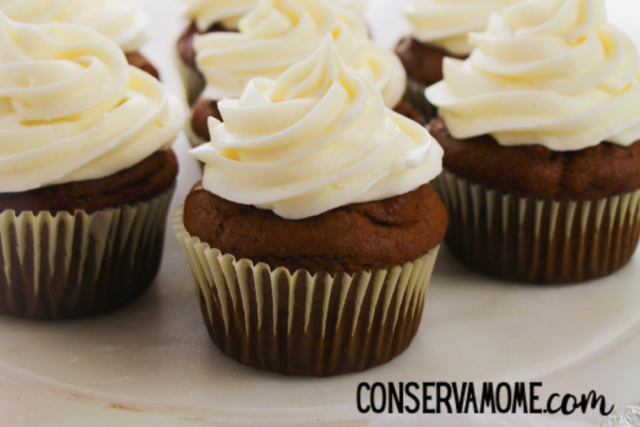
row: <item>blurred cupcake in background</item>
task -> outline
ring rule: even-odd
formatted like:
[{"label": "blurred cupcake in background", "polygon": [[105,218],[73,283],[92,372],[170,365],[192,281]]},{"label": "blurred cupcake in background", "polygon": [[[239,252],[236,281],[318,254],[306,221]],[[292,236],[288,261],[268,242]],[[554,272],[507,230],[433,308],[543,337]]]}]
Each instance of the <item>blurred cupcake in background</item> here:
[{"label": "blurred cupcake in background", "polygon": [[192,105],[204,89],[206,83],[204,77],[198,70],[196,63],[195,38],[200,35],[219,32],[237,32],[240,19],[256,7],[258,0],[184,0],[186,7],[185,17],[190,21],[178,38],[176,49],[176,61],[185,89],[188,104]]},{"label": "blurred cupcake in background", "polygon": [[129,65],[121,48],[108,38],[87,27],[53,22],[41,26],[14,22],[0,12],[0,169],[0,231],[2,268],[0,272],[0,313],[35,319],[64,319],[101,314],[119,307],[141,294],[152,282],[160,266],[166,218],[178,169],[177,160],[170,147],[184,123],[184,108],[178,99],[168,94],[159,81],[143,71]]},{"label": "blurred cupcake in background", "polygon": [[640,64],[636,47],[623,33],[608,24],[603,0],[530,0],[507,8],[500,16],[494,15],[486,33],[472,33],[470,41],[476,48],[466,62],[448,58],[444,61],[444,80],[426,90],[428,99],[438,107],[440,117],[431,122],[431,133],[445,149],[444,164],[447,171],[437,180],[437,188],[448,207],[451,220],[447,241],[453,252],[469,266],[498,277],[540,283],[578,282],[608,275],[625,265],[635,252],[640,232]]},{"label": "blurred cupcake in background", "polygon": [[317,51],[273,80],[259,77],[251,80],[239,99],[225,99],[218,105],[225,123],[209,118],[212,140],[190,152],[206,165],[203,180],[195,185],[175,219],[175,229],[193,270],[204,320],[215,344],[228,356],[248,366],[288,375],[328,376],[361,371],[390,361],[409,346],[418,328],[433,267],[447,224],[446,210],[438,196],[427,184],[441,172],[443,151],[424,127],[386,108],[381,93],[364,75],[348,68],[330,34],[326,35]]},{"label": "blurred cupcake in background", "polygon": [[499,12],[521,0],[412,0],[404,9],[404,16],[410,21],[413,31],[411,35],[400,40],[395,50],[407,71],[409,82],[409,88],[406,99],[421,110],[429,119],[435,115],[435,110],[425,98],[424,91],[427,87],[442,80],[442,62],[446,56],[465,60],[474,48],[468,41],[468,33],[474,31],[485,31],[491,14]]},{"label": "blurred cupcake in background", "polygon": [[[197,54],[194,45],[196,36],[219,32],[238,32],[240,19],[245,15],[257,8],[260,0],[185,0],[187,8],[185,15],[190,22],[180,36],[177,43],[177,61],[187,95],[187,100],[190,106],[196,101],[204,89],[206,84],[205,79],[198,67],[196,61]],[[366,5],[366,0],[322,0],[332,5],[346,9],[362,15]],[[272,7],[280,8],[285,7],[280,0],[272,0]]]},{"label": "blurred cupcake in background", "polygon": [[330,33],[334,36],[336,47],[349,67],[359,72],[369,79],[382,93],[385,105],[419,122],[425,122],[420,113],[402,100],[406,87],[406,74],[400,61],[394,53],[375,44],[368,37],[367,30],[361,18],[353,12],[333,6],[324,0],[261,0],[256,8],[242,18],[239,24],[239,33],[217,33],[204,35],[195,39],[195,49],[197,53],[197,66],[206,79],[206,86],[200,98],[194,105],[189,134],[192,144],[196,146],[209,140],[208,116],[222,120],[216,103],[226,97],[235,98],[240,96],[250,80],[256,77],[276,79],[290,67],[311,55],[319,46],[324,35]]},{"label": "blurred cupcake in background", "polygon": [[146,33],[148,21],[146,14],[114,0],[58,0],[54,1],[32,0],[0,0],[0,9],[11,19],[15,21],[34,24],[43,24],[51,22],[60,22],[87,26],[108,37],[118,44],[125,53],[129,64],[145,71],[155,77],[160,78],[157,70],[149,60],[138,51],[146,40]]}]

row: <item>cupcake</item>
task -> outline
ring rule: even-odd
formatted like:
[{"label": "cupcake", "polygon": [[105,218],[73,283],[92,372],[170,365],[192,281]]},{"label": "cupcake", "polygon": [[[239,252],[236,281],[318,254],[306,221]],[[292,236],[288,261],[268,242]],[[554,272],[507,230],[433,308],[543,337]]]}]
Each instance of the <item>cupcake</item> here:
[{"label": "cupcake", "polygon": [[486,29],[490,16],[521,0],[412,0],[404,10],[404,14],[414,29],[412,35],[401,39],[395,50],[407,71],[409,81],[406,100],[421,110],[426,117],[430,119],[437,113],[427,101],[424,95],[425,88],[443,80],[442,67],[443,59],[447,57],[466,59],[474,48],[468,41],[468,33],[472,31],[482,31]]},{"label": "cupcake", "polygon": [[451,221],[447,242],[454,253],[469,266],[492,275],[514,280],[542,283],[580,282],[608,275],[625,265],[635,251],[640,230],[638,203],[640,195],[640,91],[638,54],[632,42],[617,29],[607,24],[603,0],[532,0],[512,6],[493,18],[487,32],[470,35],[475,49],[468,60],[444,59],[444,80],[426,90],[428,99],[439,108],[439,117],[431,123],[431,132],[445,150],[444,163],[446,172],[437,181],[437,188],[449,210]]},{"label": "cupcake", "polygon": [[408,347],[418,328],[434,262],[447,225],[446,211],[437,194],[426,184],[441,172],[442,150],[422,126],[386,108],[379,90],[362,74],[347,68],[329,33],[314,54],[273,80],[261,78],[252,79],[239,100],[225,99],[219,103],[224,123],[210,117],[212,141],[190,152],[206,165],[203,180],[195,185],[175,219],[175,229],[193,270],[204,319],[214,343],[228,356],[247,366],[287,375],[328,376],[360,371],[388,362]]},{"label": "cupcake", "polygon": [[239,33],[220,33],[210,34],[197,38],[194,49],[198,52],[197,63],[206,80],[206,86],[202,95],[193,108],[190,137],[192,144],[196,146],[209,141],[208,116],[222,120],[216,104],[225,97],[239,98],[251,78],[260,77],[276,79],[288,68],[311,55],[318,48],[324,35],[329,31],[334,37],[337,48],[347,65],[365,75],[382,93],[386,106],[426,124],[426,120],[413,108],[402,100],[406,87],[406,74],[399,59],[394,53],[375,44],[368,37],[367,30],[361,18],[353,12],[332,6],[324,0],[262,0],[257,8],[242,18],[239,25]]},{"label": "cupcake", "polygon": [[152,282],[160,264],[165,223],[178,166],[170,146],[183,124],[184,112],[179,100],[168,94],[159,82],[148,74],[128,65],[122,50],[111,40],[86,27],[55,23],[40,26],[13,22],[0,11],[0,148],[0,236],[3,267],[0,271],[0,313],[34,319],[62,319],[101,314],[119,307],[142,293]]},{"label": "cupcake", "polygon": [[112,0],[67,0],[45,1],[6,0],[0,2],[0,10],[13,20],[24,23],[41,24],[52,22],[59,22],[87,26],[108,37],[118,44],[125,53],[129,64],[143,70],[159,79],[159,73],[149,60],[138,51],[146,39],[147,18],[145,14]]},{"label": "cupcake", "polygon": [[[238,32],[240,19],[258,6],[259,0],[185,0],[187,8],[185,15],[190,22],[180,35],[177,44],[177,63],[184,83],[188,101],[191,106],[196,101],[204,89],[206,84],[203,76],[197,68],[196,59],[196,52],[194,48],[194,40],[196,36],[210,33],[223,32]],[[366,0],[324,0],[329,3],[362,14],[366,5]],[[274,3],[282,0],[270,0]]]}]

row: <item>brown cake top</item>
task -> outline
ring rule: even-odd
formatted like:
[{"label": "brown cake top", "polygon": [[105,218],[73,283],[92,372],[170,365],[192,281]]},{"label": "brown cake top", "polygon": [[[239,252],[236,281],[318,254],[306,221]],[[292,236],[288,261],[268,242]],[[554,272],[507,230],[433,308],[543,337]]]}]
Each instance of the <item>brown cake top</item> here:
[{"label": "brown cake top", "polygon": [[411,37],[404,37],[397,45],[395,51],[402,62],[407,72],[408,78],[428,86],[438,82],[443,79],[442,63],[445,57],[451,57],[459,59],[465,59],[465,57],[461,57],[450,54],[442,48],[431,44],[422,43]]},{"label": "brown cake top", "polygon": [[430,132],[445,150],[444,166],[461,177],[490,188],[499,190],[519,196],[563,200],[593,200],[629,192],[640,188],[640,141],[626,147],[604,142],[596,146],[576,151],[557,152],[540,145],[526,145],[514,147],[501,146],[494,138],[488,135],[461,140],[451,136],[442,118],[436,118],[431,123]]},{"label": "brown cake top", "polygon": [[169,188],[175,180],[178,172],[178,164],[175,153],[171,150],[157,152],[136,165],[105,178],[93,180],[73,182],[59,185],[55,185],[20,193],[0,193],[0,212],[10,209],[15,210],[18,215],[24,211],[31,211],[35,214],[41,211],[50,211],[54,214],[60,211],[64,211],[72,213],[78,210],[85,210],[88,214],[101,210],[131,204],[153,198]]},{"label": "brown cake top", "polygon": [[342,271],[351,272],[391,268],[418,259],[441,243],[447,229],[447,213],[439,197],[427,184],[407,194],[380,201],[350,205],[326,212],[318,216],[295,221],[283,219],[270,211],[228,201],[205,190],[199,181],[193,188],[185,201],[184,214],[185,226],[189,233],[225,254],[230,254],[239,259],[248,259],[256,263],[264,262],[274,268],[282,266],[292,271],[304,269],[312,273],[322,271],[333,273]]}]

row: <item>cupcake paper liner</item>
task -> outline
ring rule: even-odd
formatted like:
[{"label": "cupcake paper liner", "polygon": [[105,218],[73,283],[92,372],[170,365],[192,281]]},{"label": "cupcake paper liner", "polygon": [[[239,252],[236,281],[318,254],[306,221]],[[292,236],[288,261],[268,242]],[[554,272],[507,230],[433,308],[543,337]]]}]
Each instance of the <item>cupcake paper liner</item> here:
[{"label": "cupcake paper liner", "polygon": [[437,110],[427,99],[425,93],[427,86],[416,81],[408,80],[405,94],[403,100],[408,103],[421,112],[426,119],[427,123],[437,115]]},{"label": "cupcake paper liner", "polygon": [[538,283],[565,283],[580,282],[608,275],[624,266],[631,258],[636,248],[640,234],[640,190],[599,200],[586,200],[580,201],[527,198],[519,197],[473,183],[446,170],[434,183],[434,189],[439,193],[447,208],[451,220],[446,241],[452,252],[466,264],[477,270],[507,279]]},{"label": "cupcake paper liner", "polygon": [[193,105],[197,100],[204,90],[206,86],[206,82],[204,77],[201,73],[185,64],[178,52],[176,48],[174,48],[174,60],[178,69],[184,87],[188,105]]},{"label": "cupcake paper liner", "polygon": [[387,270],[365,271],[354,274],[339,273],[334,275],[299,270],[293,273],[285,268],[272,269],[264,263],[255,265],[248,259],[236,260],[233,256],[224,254],[189,234],[183,225],[183,212],[181,207],[174,219],[174,228],[187,257],[194,276],[203,316],[211,338],[223,353],[245,365],[286,375],[329,376],[362,371],[387,362],[403,352],[410,344],[418,329],[439,246],[419,259]]},{"label": "cupcake paper liner", "polygon": [[0,272],[0,313],[31,319],[59,319],[83,317],[108,312],[128,302],[141,294],[149,287],[158,271],[162,255],[166,220],[175,185],[156,197],[136,204],[103,210],[90,214],[80,210],[73,213],[44,211],[37,214],[27,211],[18,215],[12,210],[5,210],[0,215],[1,261]]}]

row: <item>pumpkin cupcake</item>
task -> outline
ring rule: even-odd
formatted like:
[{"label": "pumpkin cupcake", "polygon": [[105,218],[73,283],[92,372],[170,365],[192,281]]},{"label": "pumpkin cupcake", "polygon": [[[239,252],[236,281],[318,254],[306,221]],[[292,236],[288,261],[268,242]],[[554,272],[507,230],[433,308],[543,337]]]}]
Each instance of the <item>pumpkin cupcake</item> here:
[{"label": "pumpkin cupcake", "polygon": [[[258,6],[259,0],[185,0],[187,8],[185,15],[189,22],[177,41],[177,62],[185,88],[189,105],[193,104],[204,90],[206,83],[203,76],[197,67],[194,43],[196,36],[218,32],[238,32],[240,19]],[[336,6],[347,9],[359,14],[363,14],[366,4],[366,0],[324,0]]]},{"label": "pumpkin cupcake", "polygon": [[440,117],[431,123],[431,132],[445,150],[444,162],[446,171],[436,184],[449,210],[451,221],[447,241],[453,252],[468,265],[490,274],[510,279],[540,283],[579,282],[608,275],[625,265],[631,258],[636,248],[640,231],[640,90],[638,53],[632,42],[618,30],[606,23],[606,10],[602,0],[532,0],[512,6],[493,18],[487,31],[471,35],[470,41],[476,48],[467,61],[444,59],[444,80],[426,90],[428,99],[439,108]]},{"label": "pumpkin cupcake", "polygon": [[144,13],[112,0],[72,0],[42,1],[6,0],[0,2],[0,8],[10,19],[20,22],[35,24],[41,24],[55,22],[83,25],[91,28],[111,39],[119,45],[125,53],[129,64],[143,70],[159,79],[159,72],[147,58],[138,51],[146,39],[146,32],[148,20]]},{"label": "pumpkin cupcake", "polygon": [[205,35],[196,40],[195,49],[198,53],[197,66],[206,78],[206,86],[202,95],[193,108],[189,134],[193,145],[197,146],[209,140],[208,117],[212,116],[222,120],[217,107],[217,102],[226,97],[239,98],[250,79],[257,77],[276,79],[291,66],[311,55],[317,48],[327,31],[333,35],[338,50],[348,66],[365,75],[382,93],[386,105],[419,122],[427,123],[419,112],[402,100],[406,87],[406,75],[401,63],[394,53],[371,42],[362,19],[352,12],[332,6],[324,0],[262,0],[256,8],[240,20],[240,33],[218,33]]},{"label": "pumpkin cupcake", "polygon": [[192,155],[206,164],[203,181],[195,185],[175,219],[175,228],[195,276],[203,315],[213,341],[228,356],[248,366],[288,375],[327,376],[360,371],[388,362],[408,347],[419,326],[424,300],[440,242],[444,237],[447,221],[444,205],[427,183],[440,173],[442,150],[422,126],[386,108],[379,90],[363,75],[347,68],[329,33],[315,54],[274,79],[253,78],[239,100],[225,99],[219,103],[224,123],[210,117],[212,141],[193,150]]},{"label": "pumpkin cupcake", "polygon": [[178,165],[170,146],[183,124],[183,105],[148,74],[130,66],[118,44],[90,29],[75,25],[53,23],[40,26],[13,22],[0,12],[0,191],[0,230],[2,267],[0,271],[0,313],[35,319],[61,319],[101,314],[119,307],[142,293],[152,282],[160,265],[166,216],[173,191]]},{"label": "pumpkin cupcake", "polygon": [[466,59],[474,48],[468,41],[468,32],[485,30],[492,14],[501,11],[520,0],[412,0],[403,11],[413,29],[412,34],[400,40],[396,48],[396,52],[400,58],[408,74],[408,88],[406,100],[419,109],[429,120],[436,114],[435,109],[426,100],[424,92],[427,87],[442,80],[442,63],[444,58],[449,57],[460,59]]}]

